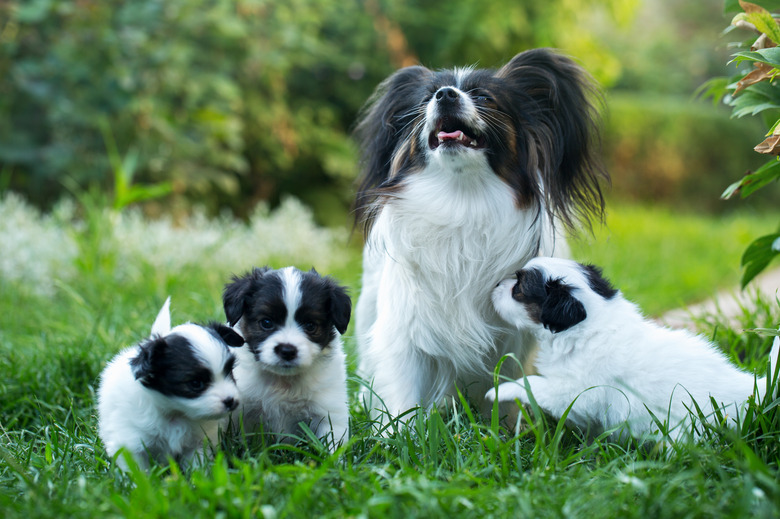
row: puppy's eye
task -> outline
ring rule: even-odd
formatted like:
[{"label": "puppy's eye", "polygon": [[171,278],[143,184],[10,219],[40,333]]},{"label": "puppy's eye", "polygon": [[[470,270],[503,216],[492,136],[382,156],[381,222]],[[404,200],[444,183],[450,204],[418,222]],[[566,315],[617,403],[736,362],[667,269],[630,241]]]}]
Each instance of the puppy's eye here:
[{"label": "puppy's eye", "polygon": [[189,382],[189,386],[192,391],[202,391],[205,387],[205,382],[202,380],[198,379],[194,379]]},{"label": "puppy's eye", "polygon": [[302,324],[302,327],[305,332],[309,334],[315,333],[318,329],[319,327],[317,323],[311,322],[307,322]]},{"label": "puppy's eye", "polygon": [[272,320],[267,318],[260,320],[260,325],[263,330],[272,330],[275,326]]}]

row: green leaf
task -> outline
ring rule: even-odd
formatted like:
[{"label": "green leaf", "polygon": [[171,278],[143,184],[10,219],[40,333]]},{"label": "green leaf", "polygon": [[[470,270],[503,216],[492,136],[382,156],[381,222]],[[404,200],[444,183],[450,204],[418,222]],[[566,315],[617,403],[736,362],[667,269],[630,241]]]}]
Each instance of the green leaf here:
[{"label": "green leaf", "polygon": [[738,118],[746,116],[753,116],[768,110],[780,109],[780,101],[769,100],[753,92],[746,92],[734,99],[731,103],[733,107],[733,116]]},{"label": "green leaf", "polygon": [[761,237],[752,242],[745,251],[742,258],[741,263],[745,270],[741,281],[741,285],[744,290],[747,284],[765,269],[772,260],[780,254],[780,233],[776,233]]},{"label": "green leaf", "polygon": [[780,47],[772,47],[753,51],[746,51],[737,53],[733,55],[733,59],[729,63],[734,63],[738,64],[745,61],[762,62],[776,68],[780,68]]},{"label": "green leaf", "polygon": [[717,105],[725,96],[729,91],[729,85],[731,82],[731,78],[725,77],[717,77],[709,80],[702,84],[694,93],[694,97],[705,99],[712,98],[713,105]]},{"label": "green leaf", "polygon": [[748,115],[752,116],[767,110],[780,109],[780,90],[776,85],[766,82],[762,82],[750,86],[744,90],[741,94],[734,97],[728,104],[733,107],[733,116],[738,117],[742,117]]},{"label": "green leaf", "polygon": [[741,194],[742,198],[746,198],[756,191],[762,188],[768,184],[779,179],[780,179],[780,162],[776,161],[772,161],[758,169],[755,173],[747,176],[743,180]]},{"label": "green leaf", "polygon": [[722,199],[729,199],[739,191],[742,199],[744,199],[773,181],[780,179],[780,161],[776,160],[772,160],[762,166],[757,170],[744,176],[743,178],[727,187],[727,188],[721,196]]},{"label": "green leaf", "polygon": [[753,24],[759,31],[765,34],[771,40],[776,43],[780,43],[780,29],[769,11],[754,3],[742,3],[741,6],[747,11],[742,15],[737,15]]},{"label": "green leaf", "polygon": [[117,192],[114,208],[120,210],[133,203],[159,198],[167,195],[173,191],[172,183],[167,182],[150,185],[140,185],[132,186],[122,192],[121,196]]}]

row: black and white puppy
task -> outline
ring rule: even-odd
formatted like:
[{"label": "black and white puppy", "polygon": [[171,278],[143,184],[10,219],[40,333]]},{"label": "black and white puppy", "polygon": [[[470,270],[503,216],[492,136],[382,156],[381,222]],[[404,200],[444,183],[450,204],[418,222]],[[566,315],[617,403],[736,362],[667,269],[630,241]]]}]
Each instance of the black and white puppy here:
[{"label": "black and white puppy", "polygon": [[[120,448],[125,448],[142,468],[149,469],[151,459],[162,464],[169,456],[183,465],[200,465],[211,453],[204,450],[206,440],[213,444],[217,441],[220,426],[225,424],[229,413],[239,404],[238,391],[232,372],[235,359],[229,348],[243,345],[244,339],[230,327],[215,323],[204,326],[188,323],[170,328],[170,299],[168,297],[153,324],[150,338],[119,353],[103,370],[98,394],[99,434],[109,455],[113,457]],[[119,466],[127,471],[127,461],[121,456],[116,459]]]},{"label": "black and white puppy", "polygon": [[383,82],[365,107],[355,131],[362,150],[362,177],[355,204],[358,223],[364,225],[367,237],[363,260],[363,287],[355,310],[360,372],[380,400],[368,403],[397,415],[417,405],[429,407],[455,394],[456,385],[482,402],[498,358],[509,352],[524,359],[533,345],[498,318],[489,300],[492,287],[535,255],[567,254],[565,240],[556,237],[554,222],[571,226],[604,208],[599,182],[606,177],[598,157],[598,92],[587,73],[571,60],[547,49],[525,51],[497,70],[471,68],[435,71],[419,66],[401,69]]},{"label": "black and white puppy", "polygon": [[[714,417],[711,396],[728,417],[736,417],[757,386],[761,398],[767,390],[765,380],[737,368],[710,342],[685,330],[671,330],[644,318],[637,307],[610,285],[597,268],[555,258],[535,258],[517,273],[517,278],[504,281],[494,291],[493,300],[500,315],[518,329],[530,331],[539,341],[539,349],[535,364],[537,375],[530,375],[513,382],[505,382],[485,395],[489,400],[530,402],[526,383],[540,408],[559,418],[572,405],[568,420],[579,426],[596,432],[617,428],[615,435],[619,437],[624,431],[618,427],[626,424],[629,433],[637,437],[658,433],[651,411],[659,421],[666,422],[672,440],[684,437],[691,432],[691,413],[694,400],[709,419]],[[776,340],[769,358],[772,373],[777,365],[780,343]]]},{"label": "black and white puppy", "polygon": [[347,403],[346,360],[340,337],[347,329],[351,313],[351,301],[345,289],[330,278],[321,276],[314,271],[307,272],[291,267],[275,270],[265,267],[234,278],[225,288],[223,296],[225,314],[230,325],[235,326],[245,338],[247,345],[239,351],[235,370],[242,403],[234,414],[234,423],[242,422],[244,431],[255,432],[261,427],[286,439],[300,430],[298,424],[303,422],[319,437],[325,439],[333,449],[348,438],[349,416]]}]

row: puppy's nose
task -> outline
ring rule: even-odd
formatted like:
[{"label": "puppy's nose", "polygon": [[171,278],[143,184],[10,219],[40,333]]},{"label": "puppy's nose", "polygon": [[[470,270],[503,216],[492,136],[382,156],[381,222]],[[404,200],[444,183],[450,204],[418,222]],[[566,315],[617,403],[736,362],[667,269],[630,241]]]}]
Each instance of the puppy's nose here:
[{"label": "puppy's nose", "polygon": [[285,361],[290,361],[296,358],[298,352],[296,347],[290,344],[284,343],[277,345],[274,349],[275,354]]},{"label": "puppy's nose", "polygon": [[228,411],[233,411],[238,405],[238,400],[232,397],[228,397],[223,400],[223,403],[225,407]]},{"label": "puppy's nose", "polygon": [[438,102],[457,102],[459,99],[459,95],[457,91],[453,88],[449,87],[443,87],[436,92],[435,96]]}]

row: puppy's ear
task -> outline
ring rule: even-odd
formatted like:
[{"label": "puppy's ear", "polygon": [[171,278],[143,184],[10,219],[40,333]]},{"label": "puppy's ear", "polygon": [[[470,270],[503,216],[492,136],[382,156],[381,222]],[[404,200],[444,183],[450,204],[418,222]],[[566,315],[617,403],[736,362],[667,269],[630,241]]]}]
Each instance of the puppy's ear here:
[{"label": "puppy's ear", "polygon": [[233,326],[239,321],[244,312],[245,302],[249,296],[253,293],[255,283],[260,280],[269,269],[267,266],[262,268],[256,268],[240,277],[235,275],[232,278],[232,282],[226,285],[223,292],[223,306],[228,323]]},{"label": "puppy's ear", "polygon": [[433,78],[433,72],[423,66],[410,66],[397,71],[381,83],[361,110],[354,134],[361,150],[361,159],[360,163],[361,175],[355,203],[355,211],[356,223],[366,222],[370,204],[377,196],[376,188],[386,187],[394,181],[394,172],[400,165],[394,158],[402,144],[408,141],[415,126],[415,121],[420,115],[419,105],[427,93],[428,84]]},{"label": "puppy's ear", "polygon": [[212,323],[210,326],[223,340],[229,347],[242,347],[245,342],[244,338],[232,328],[220,323]]},{"label": "puppy's ear", "polygon": [[545,328],[549,329],[553,333],[557,333],[566,330],[584,320],[588,316],[583,304],[571,294],[572,287],[563,283],[559,280],[553,280],[547,283],[547,296],[541,308],[541,322]]},{"label": "puppy's ear", "polygon": [[612,286],[610,282],[603,275],[601,269],[593,265],[582,265],[582,268],[587,278],[590,288],[597,294],[607,300],[614,298],[617,294],[618,290]]},{"label": "puppy's ear", "polygon": [[168,334],[171,328],[170,307],[170,295],[166,300],[163,306],[159,312],[152,326],[151,331],[151,336],[161,337]]},{"label": "puppy's ear", "polygon": [[140,344],[139,348],[139,352],[135,357],[130,360],[131,371],[135,379],[142,382],[153,373],[154,359],[160,355],[167,346],[165,338],[161,337],[157,337],[148,340]]},{"label": "puppy's ear", "polygon": [[338,332],[343,335],[346,331],[351,317],[351,300],[345,288],[337,284],[329,279],[331,286],[330,311],[335,326]]},{"label": "puppy's ear", "polygon": [[608,181],[608,176],[600,158],[600,109],[603,104],[603,96],[595,82],[582,67],[569,58],[547,49],[533,49],[519,54],[497,72],[497,77],[504,79],[517,104],[524,106],[525,125],[535,131],[527,136],[536,150],[526,154],[528,162],[525,167],[528,172],[540,172],[543,183],[539,191],[544,193],[551,211],[568,227],[573,227],[577,221],[588,222],[591,214],[603,218],[604,199],[601,189],[601,181]]}]

